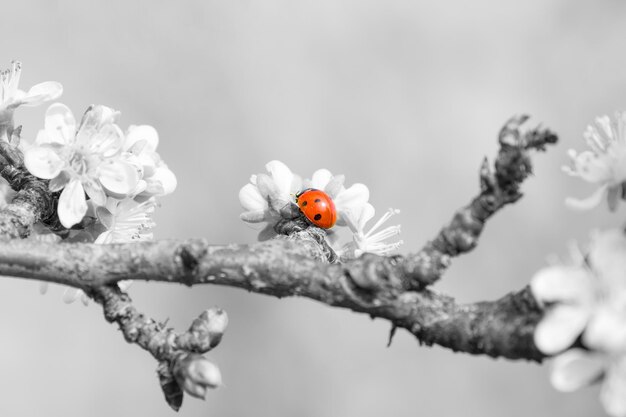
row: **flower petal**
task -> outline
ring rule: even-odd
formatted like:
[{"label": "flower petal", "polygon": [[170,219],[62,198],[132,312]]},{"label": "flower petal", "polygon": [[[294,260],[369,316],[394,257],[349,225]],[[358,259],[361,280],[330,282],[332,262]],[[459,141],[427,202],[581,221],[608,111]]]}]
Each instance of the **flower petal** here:
[{"label": "flower petal", "polygon": [[112,243],[113,240],[113,236],[111,231],[106,231],[102,233],[96,238],[96,239],[94,243],[97,244],[107,244]]},{"label": "flower petal", "polygon": [[266,220],[267,214],[265,210],[257,210],[253,211],[247,211],[243,213],[240,214],[240,219],[246,222],[251,223],[257,223],[262,222]]},{"label": "flower petal", "polygon": [[552,355],[564,350],[572,345],[577,338],[582,333],[589,318],[590,313],[587,309],[580,306],[573,306],[561,304],[557,304],[545,313],[544,317],[538,324],[535,330],[534,337],[535,344],[540,351],[548,355]]},{"label": "flower petal", "polygon": [[369,198],[369,191],[366,185],[358,183],[351,186],[350,188],[341,190],[334,200],[335,206],[337,210],[338,216],[336,224],[338,226],[345,226],[346,224],[345,219],[346,213],[353,211],[356,213],[352,216],[358,216],[363,207],[367,202]]},{"label": "flower petal", "polygon": [[132,148],[134,144],[140,141],[145,141],[145,146],[142,151],[150,151],[155,152],[159,142],[158,134],[155,128],[149,125],[144,125],[134,126],[134,125],[129,127],[126,137],[124,145],[124,149],[128,150]]},{"label": "flower petal", "polygon": [[29,172],[35,176],[44,179],[51,179],[59,175],[65,163],[57,153],[54,147],[47,145],[30,147],[24,154],[24,163]]},{"label": "flower petal", "polygon": [[330,171],[326,169],[319,169],[313,173],[312,178],[310,183],[312,188],[318,189],[323,191],[331,179],[332,175]]},{"label": "flower petal", "polygon": [[36,143],[55,143],[67,145],[73,143],[75,139],[76,129],[76,122],[72,112],[68,107],[60,103],[55,103],[48,107],[45,116],[44,129],[43,134],[37,136]]},{"label": "flower petal", "polygon": [[83,185],[85,191],[89,197],[96,206],[105,206],[107,197],[102,187],[99,183],[91,181],[87,181],[83,183]]},{"label": "flower petal", "polygon": [[295,202],[295,195],[303,189],[303,182],[302,178],[298,175],[294,174],[292,180],[290,187],[288,198],[289,201]]},{"label": "flower petal", "polygon": [[288,167],[283,163],[277,160],[273,160],[266,164],[266,168],[277,187],[278,191],[281,195],[283,199],[288,200],[289,194],[291,192],[291,188],[294,175]]},{"label": "flower petal", "polygon": [[74,178],[63,190],[60,196],[58,206],[58,215],[62,225],[67,228],[70,228],[81,221],[87,211],[87,207],[84,190],[80,180]]},{"label": "flower petal", "polygon": [[626,350],[626,317],[617,310],[606,305],[602,305],[596,309],[583,334],[583,342],[588,348],[601,350],[605,352],[622,352]]},{"label": "flower petal", "polygon": [[603,383],[600,395],[600,399],[607,413],[612,416],[617,417],[621,417],[626,416],[626,356],[621,356],[618,360],[614,361],[608,369]]},{"label": "flower petal", "polygon": [[353,234],[358,235],[363,235],[365,226],[368,221],[375,215],[375,209],[371,204],[367,203],[364,205],[347,211],[343,211],[339,213],[340,216],[348,227],[349,227]]},{"label": "flower petal", "polygon": [[280,190],[276,184],[271,177],[265,174],[258,174],[256,178],[256,185],[262,197],[270,203],[274,200],[278,199],[281,200],[282,198],[282,194]]},{"label": "flower petal", "polygon": [[537,272],[531,280],[530,287],[533,294],[538,301],[545,302],[555,302],[564,301],[568,302],[577,301],[583,304],[592,297],[594,289],[593,278],[590,272],[580,267],[566,266],[557,265],[545,268]]},{"label": "flower petal", "polygon": [[363,207],[359,216],[359,221],[358,226],[360,231],[364,230],[367,222],[372,219],[375,215],[375,209],[372,204],[366,203]]},{"label": "flower petal", "polygon": [[61,171],[61,173],[54,178],[50,180],[49,185],[49,190],[52,192],[57,192],[61,190],[68,184],[71,179],[70,175],[65,171]]},{"label": "flower petal", "polygon": [[124,134],[118,126],[114,124],[105,124],[94,134],[88,137],[83,136],[80,140],[86,140],[86,142],[81,142],[88,148],[90,153],[101,155],[105,158],[109,158],[114,156],[120,152],[124,139]]},{"label": "flower petal", "polygon": [[239,193],[239,199],[240,203],[245,210],[250,211],[265,211],[268,207],[268,202],[265,200],[256,186],[252,184],[247,184],[243,187],[242,187]]},{"label": "flower petal", "polygon": [[334,200],[335,205],[338,211],[346,211],[361,207],[367,203],[369,199],[369,188],[363,184],[357,183],[339,193]]},{"label": "flower petal", "polygon": [[105,125],[114,123],[119,116],[119,112],[106,106],[98,105],[92,105],[87,109],[82,118],[77,133],[77,140],[83,143],[87,143],[89,138],[95,134]]},{"label": "flower petal", "polygon": [[102,165],[100,172],[99,180],[107,193],[109,195],[116,198],[123,198],[130,194],[137,186],[140,179],[136,168],[131,164],[118,160],[114,160]]},{"label": "flower petal", "polygon": [[57,99],[63,93],[63,88],[61,84],[57,82],[48,81],[37,84],[30,89],[20,100],[22,105],[27,106],[36,106],[48,101]]},{"label": "flower petal", "polygon": [[569,153],[574,158],[575,172],[585,181],[594,183],[599,182],[606,181],[611,178],[612,174],[611,173],[610,163],[606,157],[598,157],[595,153],[588,151],[584,151],[577,155],[573,152]]},{"label": "flower petal", "polygon": [[551,376],[551,382],[554,388],[560,391],[566,392],[570,392],[589,385],[598,380],[604,372],[605,363],[603,359],[600,355],[585,351],[581,349],[572,349],[556,357],[553,362]]},{"label": "flower petal", "polygon": [[608,188],[608,184],[604,184],[597,189],[592,195],[586,198],[581,200],[573,198],[566,198],[565,203],[568,208],[575,210],[584,211],[592,209],[596,207],[600,204],[606,193]]},{"label": "flower petal", "polygon": [[333,177],[325,187],[324,190],[331,198],[335,199],[340,192],[345,189],[343,186],[345,179],[345,175],[338,175]]},{"label": "flower petal", "polygon": [[[133,161],[133,163],[141,165],[144,172],[143,176],[147,178],[155,175],[157,167],[158,159],[158,155],[154,152],[142,152],[138,154],[131,154],[134,156],[128,159]],[[166,166],[162,162],[158,167]]]},{"label": "flower petal", "polygon": [[98,207],[96,211],[96,215],[101,224],[108,229],[111,229],[113,225],[114,217],[109,207],[111,202],[116,202],[116,200],[110,197],[107,201],[108,208],[102,207]]},{"label": "flower petal", "polygon": [[161,164],[161,165],[157,167],[150,179],[154,180],[159,182],[163,188],[161,195],[166,195],[172,193],[176,189],[177,185],[177,179],[175,175],[165,164]]}]

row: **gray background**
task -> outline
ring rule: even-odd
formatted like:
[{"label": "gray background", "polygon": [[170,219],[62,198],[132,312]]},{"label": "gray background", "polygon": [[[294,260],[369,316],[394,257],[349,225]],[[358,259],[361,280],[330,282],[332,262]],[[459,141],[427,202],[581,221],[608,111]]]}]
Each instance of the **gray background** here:
[{"label": "gray background", "polygon": [[[280,159],[305,177],[321,166],[368,185],[379,214],[388,207],[400,208],[405,252],[416,250],[477,191],[477,171],[483,156],[495,154],[498,128],[510,115],[526,111],[561,134],[560,146],[536,158],[535,176],[523,186],[527,196],[489,222],[478,249],[456,261],[438,288],[465,301],[492,299],[523,286],[551,253],[565,254],[569,239],[585,240],[591,227],[618,225],[625,211],[610,216],[600,209],[585,215],[568,211],[562,203],[566,195],[587,196],[593,188],[560,173],[567,147],[582,148],[581,133],[593,116],[625,107],[625,1],[376,1],[372,0],[170,1],[17,1],[3,3],[0,45],[2,67],[15,58],[24,61],[23,88],[44,80],[59,80],[66,90],[61,100],[79,114],[91,103],[106,104],[122,111],[121,126],[144,123],[156,126],[161,136],[160,152],[180,181],[176,192],[163,200],[157,215],[156,237],[206,237],[215,243],[253,242],[258,230],[239,221],[238,189],[270,159]],[[570,396],[553,391],[548,382],[548,367],[457,354],[438,348],[422,347],[402,330],[387,349],[388,323],[300,299],[278,300],[233,289],[137,283],[130,291],[140,309],[183,330],[206,306],[219,305],[228,310],[232,323],[221,345],[210,355],[223,371],[226,387],[210,393],[207,403],[187,398],[180,416],[511,416],[585,416],[601,414],[595,387]],[[104,321],[99,306],[63,305],[59,287],[40,297],[35,282],[4,278],[0,283],[0,414],[10,416],[173,416],[160,395],[153,359],[136,347],[125,343],[117,329]],[[41,127],[44,108],[18,110],[17,119],[30,137]]]}]

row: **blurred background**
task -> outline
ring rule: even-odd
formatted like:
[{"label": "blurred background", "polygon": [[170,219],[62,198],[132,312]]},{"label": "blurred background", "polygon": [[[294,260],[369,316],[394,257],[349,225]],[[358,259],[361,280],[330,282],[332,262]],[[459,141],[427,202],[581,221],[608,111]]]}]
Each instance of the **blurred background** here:
[{"label": "blurred background", "polygon": [[[525,285],[551,254],[566,255],[569,240],[586,241],[591,228],[618,226],[625,210],[609,216],[603,208],[584,214],[568,211],[562,203],[566,196],[587,197],[593,188],[561,173],[568,148],[583,149],[582,130],[595,116],[626,107],[626,55],[624,51],[626,2],[614,0],[505,2],[496,0],[404,1],[347,0],[109,1],[24,0],[4,3],[0,39],[0,65],[7,68],[13,58],[23,61],[22,88],[47,80],[61,81],[66,91],[60,99],[79,115],[93,102],[122,110],[121,126],[150,123],[160,132],[160,153],[179,179],[177,192],[161,200],[155,236],[162,238],[205,237],[215,243],[253,243],[259,230],[239,221],[238,190],[271,159],[280,159],[305,178],[321,166],[346,175],[347,183],[366,183],[380,215],[389,207],[400,208],[405,253],[418,250],[478,189],[478,171],[482,158],[496,154],[498,129],[511,115],[524,112],[560,134],[560,145],[535,157],[535,175],[524,184],[525,198],[490,220],[477,250],[456,260],[437,288],[465,302],[493,299]],[[208,356],[222,369],[226,387],[211,392],[205,402],[186,397],[180,416],[458,416],[577,416],[602,415],[595,387],[573,394],[555,393],[548,381],[548,366],[456,354],[437,347],[420,347],[415,338],[401,330],[387,349],[388,323],[300,298],[279,300],[228,288],[136,283],[129,291],[142,311],[183,331],[202,310],[216,304],[226,309],[232,322],[221,345]],[[172,416],[155,377],[156,362],[136,346],[127,344],[114,326],[105,322],[99,306],[63,305],[59,286],[40,296],[35,282],[0,279],[0,416]],[[30,137],[42,126],[45,108],[19,108],[15,117]]]}]

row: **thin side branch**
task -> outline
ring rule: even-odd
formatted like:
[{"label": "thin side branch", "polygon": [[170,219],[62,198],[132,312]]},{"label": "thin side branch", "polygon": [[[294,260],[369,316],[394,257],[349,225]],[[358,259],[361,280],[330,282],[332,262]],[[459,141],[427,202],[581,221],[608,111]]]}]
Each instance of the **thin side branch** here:
[{"label": "thin side branch", "polygon": [[458,210],[449,224],[443,227],[437,236],[426,244],[420,252],[405,259],[406,274],[412,276],[416,287],[430,285],[440,278],[450,263],[450,258],[469,252],[476,246],[485,224],[486,220],[506,205],[516,202],[522,197],[520,186],[532,171],[532,167],[529,155],[530,150],[545,150],[546,145],[557,143],[558,137],[548,129],[536,128],[522,133],[520,127],[529,119],[526,115],[512,117],[501,130],[499,135],[500,149],[492,169],[485,157],[480,172],[481,193],[466,206]]},{"label": "thin side branch", "polygon": [[109,322],[117,324],[127,342],[136,344],[151,354],[159,363],[157,371],[162,389],[169,405],[176,411],[181,407],[183,399],[183,392],[180,381],[176,381],[176,374],[188,364],[196,360],[201,360],[200,355],[209,351],[219,344],[228,321],[226,314],[222,309],[214,308],[205,311],[194,320],[187,331],[179,334],[172,329],[166,327],[165,323],[159,323],[139,312],[132,304],[130,297],[115,285],[105,285],[91,289],[90,294],[95,301],[102,305],[105,317]]}]

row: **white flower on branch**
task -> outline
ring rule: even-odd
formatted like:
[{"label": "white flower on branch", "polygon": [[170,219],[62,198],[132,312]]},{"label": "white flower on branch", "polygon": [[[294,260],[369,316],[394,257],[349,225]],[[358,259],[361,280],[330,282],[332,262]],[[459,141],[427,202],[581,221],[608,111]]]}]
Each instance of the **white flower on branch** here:
[{"label": "white flower on branch", "polygon": [[61,83],[49,81],[37,84],[32,87],[26,92],[18,88],[21,74],[21,64],[18,60],[11,63],[11,69],[5,70],[0,72],[0,140],[6,140],[13,129],[14,124],[13,117],[15,109],[20,106],[36,106],[48,101],[54,100],[62,94],[63,90]]},{"label": "white flower on branch", "polygon": [[571,346],[582,333],[582,342],[589,348],[616,349],[626,349],[626,272],[626,237],[621,230],[608,230],[595,235],[592,240],[587,258],[575,253],[575,265],[559,265],[546,268],[538,272],[531,281],[531,290],[538,301],[546,305],[547,311],[535,331],[535,343],[540,350],[547,354],[555,354]]},{"label": "white flower on branch", "polygon": [[399,235],[401,230],[400,225],[389,226],[381,230],[378,229],[388,220],[400,211],[396,209],[390,209],[367,231],[365,231],[366,224],[375,216],[375,208],[371,204],[367,203],[359,209],[346,212],[345,220],[353,235],[353,241],[346,245],[340,252],[340,256],[346,258],[360,257],[364,253],[371,253],[379,255],[388,255],[399,247],[404,242],[401,240],[389,243],[384,241],[390,238]]},{"label": "white flower on branch", "polygon": [[119,197],[126,196],[136,189],[141,178],[136,166],[120,158],[124,138],[124,134],[114,122],[118,113],[106,106],[91,106],[85,114],[77,130],[73,113],[64,104],[54,104],[46,111],[45,128],[39,132],[34,145],[25,151],[24,159],[25,165],[30,172],[37,177],[50,180],[50,191],[62,191],[58,205],[58,216],[64,227],[69,228],[81,221],[87,211],[85,192],[96,206],[105,206],[107,195]]},{"label": "white flower on branch", "polygon": [[535,344],[545,354],[555,354],[571,346],[579,338],[589,351],[574,349],[564,352],[555,359],[551,379],[554,387],[563,391],[571,391],[602,380],[601,402],[609,414],[616,417],[626,417],[626,237],[622,230],[609,230],[597,234],[593,237],[587,258],[574,252],[576,265],[568,266],[554,266],[538,272],[531,282],[531,288],[538,301],[546,304],[547,312],[535,330]]},{"label": "white flower on branch", "polygon": [[572,149],[568,151],[573,163],[573,167],[563,166],[564,171],[572,176],[579,177],[588,182],[598,184],[599,188],[588,198],[581,200],[570,198],[566,199],[566,204],[572,209],[586,210],[596,207],[606,196],[611,212],[616,209],[620,199],[624,199],[626,175],[626,112],[617,112],[612,120],[609,116],[596,117],[594,125],[589,125],[583,135],[586,142],[591,150],[578,153]]}]

